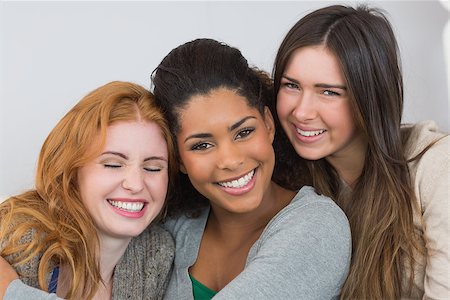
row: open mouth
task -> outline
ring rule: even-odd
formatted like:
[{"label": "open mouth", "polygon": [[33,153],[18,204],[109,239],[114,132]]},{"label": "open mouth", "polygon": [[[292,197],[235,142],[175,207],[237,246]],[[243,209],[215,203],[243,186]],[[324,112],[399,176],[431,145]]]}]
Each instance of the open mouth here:
[{"label": "open mouth", "polygon": [[131,212],[141,212],[144,207],[145,203],[143,202],[128,202],[109,200],[110,199],[106,200],[114,207],[124,211]]},{"label": "open mouth", "polygon": [[253,177],[255,173],[255,168],[245,175],[241,177],[231,181],[221,182],[217,182],[218,185],[229,188],[241,188],[245,186],[250,182]]},{"label": "open mouth", "polygon": [[296,128],[297,133],[301,135],[302,136],[307,137],[311,137],[319,135],[325,132],[327,130],[323,129],[319,130],[309,131],[302,130],[298,128]]}]

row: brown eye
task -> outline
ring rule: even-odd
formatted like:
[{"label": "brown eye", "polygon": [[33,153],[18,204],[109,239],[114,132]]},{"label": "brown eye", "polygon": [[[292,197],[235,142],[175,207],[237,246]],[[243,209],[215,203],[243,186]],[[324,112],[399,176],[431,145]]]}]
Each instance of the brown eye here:
[{"label": "brown eye", "polygon": [[211,144],[202,142],[203,143],[198,143],[191,147],[191,150],[198,151],[206,150],[212,147],[212,145]]},{"label": "brown eye", "polygon": [[255,129],[253,128],[246,128],[238,132],[237,136],[236,134],[236,139],[241,139],[245,138],[251,134]]}]

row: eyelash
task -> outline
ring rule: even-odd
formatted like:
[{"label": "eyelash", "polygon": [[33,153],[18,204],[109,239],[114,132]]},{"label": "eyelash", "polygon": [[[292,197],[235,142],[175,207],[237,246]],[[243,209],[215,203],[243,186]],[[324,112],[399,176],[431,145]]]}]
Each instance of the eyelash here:
[{"label": "eyelash", "polygon": [[149,168],[144,168],[144,170],[146,170],[148,172],[153,172],[151,173],[155,172],[159,172],[163,169],[159,168],[155,169]]},{"label": "eyelash", "polygon": [[191,148],[191,150],[195,151],[199,151],[206,150],[212,147],[211,144],[204,142],[199,142],[201,143],[194,144]]},{"label": "eyelash", "polygon": [[340,96],[340,93],[335,92],[330,90],[324,90],[323,93],[324,95],[329,96]]},{"label": "eyelash", "polygon": [[[117,165],[113,164],[104,164],[102,165],[106,168],[115,169],[117,169],[122,167],[122,165],[118,164]],[[163,169],[161,168],[152,168],[144,167],[143,169],[148,172],[159,172]]]},{"label": "eyelash", "polygon": [[123,165],[119,165],[117,164],[118,165],[112,164],[104,164],[102,165],[106,168],[110,168],[115,169],[115,168],[119,168]]},{"label": "eyelash", "polygon": [[282,85],[287,88],[290,89],[297,89],[299,88],[298,84],[297,84],[290,82],[282,82]]},{"label": "eyelash", "polygon": [[[283,86],[289,89],[299,89],[299,88],[298,84],[291,82],[285,81],[287,82],[282,82],[282,86]],[[324,90],[323,93],[326,96],[341,96],[341,94],[333,91],[331,90]]]},{"label": "eyelash", "polygon": [[237,133],[236,137],[239,137],[242,133],[246,132],[246,135],[245,133],[243,137],[240,138],[245,138],[249,136],[255,129],[256,128],[245,128],[241,130]]},{"label": "eyelash", "polygon": [[[195,144],[190,148],[192,152],[193,151],[201,151],[206,150],[212,147],[213,146],[209,143],[205,142],[200,142],[196,144]],[[250,127],[249,128],[245,128],[241,130],[236,134],[236,138],[239,139],[243,139],[249,136],[255,129]]]}]

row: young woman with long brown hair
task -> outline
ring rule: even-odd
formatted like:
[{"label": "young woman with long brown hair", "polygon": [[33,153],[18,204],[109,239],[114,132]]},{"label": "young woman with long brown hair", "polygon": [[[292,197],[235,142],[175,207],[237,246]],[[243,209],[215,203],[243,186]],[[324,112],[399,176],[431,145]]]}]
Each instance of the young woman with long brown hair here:
[{"label": "young woman with long brown hair", "polygon": [[299,156],[307,160],[316,190],[334,199],[347,214],[352,229],[353,251],[350,272],[342,291],[341,299],[375,299],[424,298],[441,299],[450,297],[450,271],[449,174],[449,136],[439,132],[433,121],[402,126],[403,86],[397,43],[391,25],[382,12],[362,6],[355,8],[335,5],[316,10],[299,20],[286,35],[279,49],[274,67],[274,84],[277,97],[272,107],[292,146],[292,161],[299,161]]}]

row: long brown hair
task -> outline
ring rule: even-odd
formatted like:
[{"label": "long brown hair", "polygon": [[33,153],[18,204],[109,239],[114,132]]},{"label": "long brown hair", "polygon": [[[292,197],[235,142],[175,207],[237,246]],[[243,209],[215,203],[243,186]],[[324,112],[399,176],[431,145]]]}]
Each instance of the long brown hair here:
[{"label": "long brown hair", "polygon": [[[71,299],[75,297],[92,298],[101,282],[98,257],[99,242],[94,224],[81,200],[77,182],[77,170],[98,155],[104,146],[107,127],[117,121],[143,121],[155,122],[160,128],[167,142],[169,157],[169,186],[176,167],[173,144],[168,126],[159,108],[155,105],[152,94],[141,86],[125,82],[111,82],[89,93],[64,116],[51,132],[43,144],[39,157],[36,176],[35,189],[10,198],[0,205],[0,226],[1,256],[9,257],[14,266],[20,266],[32,259],[39,258],[38,281],[41,289],[47,290],[46,275],[56,264],[69,264],[71,272],[71,286],[68,293],[65,297]],[[33,233],[33,239],[25,242],[22,236]]]},{"label": "long brown hair", "polygon": [[[355,123],[368,142],[363,171],[351,193],[346,193],[337,172],[325,158],[307,162],[313,177],[313,184],[317,191],[334,199],[346,213],[352,230],[353,252],[351,265],[348,277],[342,289],[341,298],[346,299],[396,299],[401,298],[405,277],[409,279],[409,288],[413,286],[415,255],[424,251],[418,235],[415,231],[413,221],[413,213],[417,205],[404,152],[400,130],[403,105],[403,85],[398,54],[398,47],[391,25],[381,11],[363,6],[356,8],[334,5],[314,11],[298,21],[287,34],[279,49],[274,67],[274,82],[275,94],[279,91],[281,78],[291,55],[298,48],[316,45],[322,45],[335,55],[339,62],[346,81]],[[272,103],[271,108],[275,112],[276,103]]]}]

